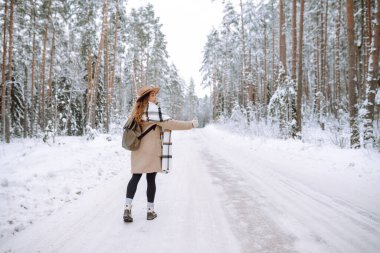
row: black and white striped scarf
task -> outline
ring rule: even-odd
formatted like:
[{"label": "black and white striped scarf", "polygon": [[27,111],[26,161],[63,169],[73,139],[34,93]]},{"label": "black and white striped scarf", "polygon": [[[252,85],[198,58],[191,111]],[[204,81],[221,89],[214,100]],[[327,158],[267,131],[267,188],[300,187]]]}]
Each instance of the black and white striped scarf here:
[{"label": "black and white striped scarf", "polygon": [[[168,173],[169,173],[172,168],[172,150],[171,131],[166,129],[164,129],[161,133],[161,160],[162,172],[167,174]],[[167,121],[171,119],[171,117],[161,111],[161,108],[157,105],[155,103],[149,102],[147,107],[142,117],[143,122],[144,121],[151,122],[160,122]]]},{"label": "black and white striped scarf", "polygon": [[161,109],[159,106],[152,102],[149,102],[145,111],[142,117],[143,122],[144,121],[157,122],[161,122],[166,121],[171,119],[171,117],[161,111]]}]

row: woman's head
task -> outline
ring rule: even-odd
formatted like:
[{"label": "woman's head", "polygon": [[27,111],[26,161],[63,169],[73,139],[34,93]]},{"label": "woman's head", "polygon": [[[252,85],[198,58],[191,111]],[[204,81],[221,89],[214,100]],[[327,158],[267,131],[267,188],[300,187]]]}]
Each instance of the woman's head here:
[{"label": "woman's head", "polygon": [[160,88],[158,87],[143,86],[138,92],[138,97],[136,103],[132,112],[132,115],[140,126],[142,124],[141,119],[145,109],[148,103],[151,102],[156,103],[156,94],[159,92]]},{"label": "woman's head", "polygon": [[160,87],[148,86],[144,86],[140,88],[138,92],[138,96],[137,101],[142,100],[146,95],[150,94],[151,97],[149,99],[150,102],[156,102],[155,95],[160,91]]}]

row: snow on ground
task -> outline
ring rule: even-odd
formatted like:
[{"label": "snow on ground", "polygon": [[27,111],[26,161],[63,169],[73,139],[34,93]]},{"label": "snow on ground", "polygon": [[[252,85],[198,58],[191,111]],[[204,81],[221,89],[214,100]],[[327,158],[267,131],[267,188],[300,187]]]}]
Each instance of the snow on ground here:
[{"label": "snow on ground", "polygon": [[[380,248],[380,181],[380,154],[372,151],[362,150],[341,149],[331,146],[323,147],[291,140],[265,139],[254,137],[245,137],[238,134],[228,133],[224,127],[211,126],[202,131],[206,140],[206,149],[210,156],[215,162],[211,171],[216,178],[234,178],[228,183],[221,181],[227,190],[230,188],[231,196],[227,195],[226,199],[233,200],[244,194],[253,210],[259,208],[279,229],[293,236],[295,248],[300,252],[378,252]],[[256,220],[253,214],[250,229],[239,231],[250,235],[251,238],[258,238],[263,234],[272,234],[262,232],[261,220]],[[265,241],[256,240],[252,243],[258,243],[258,253]],[[239,205],[227,201],[231,206],[231,210],[239,209]],[[241,189],[242,194],[236,194],[237,189]],[[233,194],[239,195],[234,198]]]},{"label": "snow on ground", "polygon": [[120,139],[113,140],[107,135],[102,135],[91,142],[86,141],[85,137],[59,137],[55,144],[48,145],[40,140],[13,140],[12,144],[0,144],[0,238],[8,236],[24,229],[42,218],[50,215],[56,210],[68,203],[80,198],[86,192],[126,169],[129,165],[129,158],[120,148]]},{"label": "snow on ground", "polygon": [[121,148],[120,136],[114,136],[108,142],[104,134],[89,142],[79,137],[64,137],[51,147],[32,139],[0,146],[0,204],[1,230],[0,252],[198,252],[379,252],[380,244],[380,154],[373,151],[341,149],[337,147],[303,143],[299,141],[252,137],[230,132],[226,127],[211,125],[203,129],[175,132],[173,136],[174,169],[169,175],[159,174],[157,178],[156,210],[159,217],[151,222],[146,220],[145,178],[141,179],[133,205],[134,223],[128,224],[122,223],[122,208],[124,203],[125,189],[130,176],[129,153]]}]

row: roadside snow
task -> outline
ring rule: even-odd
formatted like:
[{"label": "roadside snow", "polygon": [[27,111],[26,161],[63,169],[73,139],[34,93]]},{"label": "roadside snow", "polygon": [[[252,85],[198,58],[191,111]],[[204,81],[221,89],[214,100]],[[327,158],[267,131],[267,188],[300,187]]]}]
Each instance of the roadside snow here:
[{"label": "roadside snow", "polygon": [[86,141],[84,137],[60,137],[55,144],[47,144],[35,139],[19,140],[13,140],[13,143],[0,145],[0,238],[7,237],[23,230],[39,220],[53,213],[64,205],[80,198],[87,191],[120,173],[120,171],[129,167],[129,154],[120,149],[120,139],[112,139],[107,142],[108,135],[100,135],[93,142]]}]

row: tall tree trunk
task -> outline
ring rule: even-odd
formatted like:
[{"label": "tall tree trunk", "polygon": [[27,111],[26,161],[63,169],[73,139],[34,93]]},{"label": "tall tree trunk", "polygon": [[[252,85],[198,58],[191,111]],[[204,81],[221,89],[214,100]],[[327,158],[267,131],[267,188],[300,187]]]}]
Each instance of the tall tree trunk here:
[{"label": "tall tree trunk", "polygon": [[377,0],[377,6],[376,23],[374,31],[374,37],[372,37],[371,50],[370,58],[368,68],[367,107],[366,105],[367,112],[365,116],[365,133],[364,131],[365,146],[373,146],[375,142],[375,137],[373,131],[374,112],[375,100],[376,92],[380,85],[379,70],[379,63],[380,41],[380,0]]},{"label": "tall tree trunk", "polygon": [[349,88],[348,92],[349,98],[349,111],[351,134],[351,147],[356,148],[360,147],[359,134],[359,130],[357,120],[358,111],[357,108],[357,92],[356,87],[357,89],[356,66],[355,62],[356,56],[355,39],[354,26],[355,22],[354,21],[354,4],[353,0],[347,0],[346,6],[347,20],[347,26],[348,48],[348,84]]},{"label": "tall tree trunk", "polygon": [[6,103],[6,99],[5,94],[6,96],[6,77],[5,73],[6,69],[6,61],[7,43],[6,39],[7,23],[7,9],[8,11],[7,1],[5,1],[4,4],[4,23],[3,42],[2,63],[2,81],[1,106],[1,118],[2,116],[1,122],[2,130],[1,128],[2,134],[2,140],[5,141],[5,124],[6,118],[5,114],[6,110],[5,109]]},{"label": "tall tree trunk", "polygon": [[293,0],[292,5],[292,80],[296,80],[296,76],[297,58],[297,32],[296,23],[297,21],[296,14],[297,7],[296,2],[298,1],[294,0]]},{"label": "tall tree trunk", "polygon": [[328,73],[328,66],[329,62],[327,57],[328,47],[327,39],[328,37],[328,21],[327,23],[328,15],[328,10],[329,0],[326,0],[324,25],[323,42],[323,63],[322,67],[323,77],[323,82],[325,98],[325,105],[326,109],[324,111],[328,110],[327,109],[327,102],[331,100],[331,97],[329,96],[329,92]]},{"label": "tall tree trunk", "polygon": [[32,15],[33,17],[33,40],[32,59],[31,86],[31,114],[30,118],[31,118],[30,132],[30,136],[33,136],[34,132],[34,122],[35,118],[34,103],[35,99],[34,96],[34,92],[35,86],[34,88],[35,82],[35,62],[36,42],[36,33],[35,28],[36,30],[35,21],[36,12],[35,7],[35,0],[33,3],[33,11]]},{"label": "tall tree trunk", "polygon": [[93,91],[92,90],[92,78],[93,74],[92,65],[92,53],[91,48],[92,47],[88,46],[88,53],[87,72],[87,93],[86,97],[87,111],[87,122],[89,122],[89,116],[91,112],[91,104]]},{"label": "tall tree trunk", "polygon": [[110,120],[109,113],[109,107],[110,109],[109,100],[110,89],[109,74],[109,56],[108,51],[109,47],[108,34],[108,27],[106,31],[105,30],[104,49],[104,82],[106,102],[106,122],[105,126],[106,128],[106,132],[109,133],[109,118]]},{"label": "tall tree trunk", "polygon": [[[228,47],[227,38],[228,35],[225,35],[226,39],[224,41],[224,49],[223,47],[224,54],[223,52],[221,63],[222,61],[222,67],[223,71],[221,73],[221,81],[223,101],[223,107],[222,105],[223,111],[223,115],[225,115],[226,106],[227,94],[226,89],[227,91],[226,80],[226,70],[228,69],[226,60],[227,56],[226,58]],[[191,99],[192,99],[189,95],[189,106],[191,106]],[[189,113],[188,115],[190,115]],[[192,79],[191,80],[192,82]]]},{"label": "tall tree trunk", "polygon": [[46,54],[46,45],[47,41],[48,25],[50,17],[51,3],[52,0],[49,0],[48,7],[48,13],[46,17],[46,21],[43,38],[43,51],[41,69],[41,80],[42,82],[41,91],[42,89],[41,96],[42,107],[41,112],[41,121],[40,123],[43,130],[45,129],[45,74]]},{"label": "tall tree trunk", "polygon": [[322,103],[322,107],[321,109],[323,110],[326,92],[325,91],[325,80],[324,76],[325,72],[324,70],[325,58],[324,60],[325,52],[325,41],[324,36],[325,36],[324,32],[325,32],[324,26],[325,28],[324,11],[324,0],[321,1],[320,21],[320,35],[319,39],[320,43],[319,54],[320,52],[320,66],[319,64],[320,70],[320,90],[322,97],[321,101]]},{"label": "tall tree trunk", "polygon": [[368,68],[365,67],[367,59],[366,58],[367,53],[366,40],[366,11],[365,0],[358,1],[354,1],[354,9],[362,10],[355,15],[356,21],[356,30],[360,30],[358,32],[354,31],[358,34],[357,42],[355,44],[357,52],[356,53],[356,61],[357,93],[357,97],[358,103],[362,103],[365,98],[365,82],[366,84],[365,78],[367,74]]},{"label": "tall tree trunk", "polygon": [[216,79],[215,70],[212,72],[214,72],[212,76],[212,105],[213,107],[212,108],[213,118],[215,121],[216,117],[216,95],[217,97],[216,90]]},{"label": "tall tree trunk", "polygon": [[248,69],[247,71],[248,66],[246,56],[245,32],[244,25],[244,11],[243,4],[242,0],[240,0],[240,9],[241,27],[241,31],[242,51],[242,88],[241,86],[242,103],[243,107],[246,107],[248,100],[249,95],[248,92],[248,88],[247,75]]},{"label": "tall tree trunk", "polygon": [[39,117],[41,127],[44,131],[45,121],[45,114],[44,116],[45,107],[44,109],[45,103],[45,70],[46,54],[46,50],[47,32],[47,25],[46,25],[44,34],[43,43],[43,52],[41,68],[41,79],[42,83],[41,88],[41,100],[42,106],[40,118]]},{"label": "tall tree trunk", "polygon": [[10,143],[10,129],[12,120],[11,107],[12,99],[12,95],[11,97],[13,87],[12,66],[13,40],[13,22],[14,4],[14,0],[11,0],[10,5],[10,10],[9,31],[9,37],[8,58],[8,84],[10,84],[7,88],[6,92],[7,94],[7,104],[6,108],[7,108],[5,116],[6,118],[5,127],[6,143]]},{"label": "tall tree trunk", "polygon": [[92,88],[92,93],[90,97],[91,109],[89,115],[89,123],[91,128],[94,129],[95,127],[96,110],[97,98],[97,88],[99,81],[100,68],[100,64],[102,57],[106,29],[108,29],[108,0],[104,0],[103,5],[103,11],[102,30],[101,32],[99,45],[97,57],[95,66],[94,77],[92,80],[93,81],[91,86]]},{"label": "tall tree trunk", "polygon": [[[280,65],[279,70],[280,68],[281,73],[279,73],[279,86],[283,85],[287,71],[286,62],[286,44],[285,27],[285,23],[284,4],[284,0],[280,0],[280,5],[279,26],[279,33],[280,41],[279,45],[280,57]],[[289,104],[286,104],[280,108],[280,114],[279,118],[280,124],[279,123],[280,132],[284,133],[283,132],[286,126],[285,123],[287,115]],[[285,99],[286,101],[289,99]],[[287,132],[286,135],[288,134]]]},{"label": "tall tree trunk", "polygon": [[267,101],[268,84],[268,80],[267,61],[267,46],[268,42],[267,29],[267,24],[265,20],[264,21],[264,70],[263,89],[263,96],[264,112],[264,116],[266,119],[266,111]]},{"label": "tall tree trunk", "polygon": [[371,49],[372,38],[371,19],[372,19],[371,14],[371,0],[366,0],[365,2],[365,6],[364,10],[366,15],[364,16],[365,20],[363,32],[364,32],[363,37],[364,60],[363,67],[363,86],[362,84],[363,90],[363,94],[366,95],[366,86],[367,78],[369,73],[368,68]]},{"label": "tall tree trunk", "polygon": [[320,57],[319,50],[319,44],[320,46],[318,35],[314,40],[314,58],[315,78],[315,83],[314,87],[315,91],[314,93],[315,99],[315,113],[318,114],[318,123],[319,121],[319,116],[321,108],[321,104],[320,86],[320,60],[319,55]]},{"label": "tall tree trunk", "polygon": [[303,31],[304,9],[304,0],[301,0],[300,18],[299,29],[299,53],[298,58],[299,56],[298,67],[297,88],[297,98],[296,119],[296,127],[297,135],[301,137],[302,127],[302,112],[301,114],[302,106],[302,99],[303,89],[302,91],[303,83],[303,77],[302,79],[303,71],[302,73],[303,69],[302,70],[303,64]]},{"label": "tall tree trunk", "polygon": [[[291,78],[294,83],[294,87],[296,83],[297,58],[297,32],[296,21],[297,9],[296,0],[293,0],[292,3],[292,63]],[[297,137],[297,133],[300,132],[296,129],[298,128],[297,121],[298,121],[297,116],[297,108],[296,99],[298,99],[298,95],[295,99],[291,94],[289,99],[291,104],[290,106],[291,114],[290,116],[293,122],[293,119],[296,123],[296,124],[292,126],[292,136],[293,138]],[[301,91],[302,93],[302,88]]]},{"label": "tall tree trunk", "polygon": [[52,90],[52,74],[54,63],[55,42],[55,28],[53,28],[53,33],[50,58],[50,63],[49,74],[48,85],[49,89],[48,94],[48,107],[49,105],[48,114],[48,119],[51,120],[52,120],[53,111],[53,107]]},{"label": "tall tree trunk", "polygon": [[109,102],[111,110],[111,115],[112,117],[113,99],[115,83],[115,73],[117,61],[117,55],[118,49],[117,51],[118,43],[118,27],[119,23],[118,8],[119,7],[117,4],[117,9],[115,17],[116,21],[115,22],[114,43],[113,48],[113,60],[111,77],[110,88],[110,102]]},{"label": "tall tree trunk", "polygon": [[23,130],[23,138],[25,138],[27,137],[28,129],[28,107],[27,96],[28,76],[28,69],[27,65],[24,65],[24,73],[25,75],[23,95],[24,95],[24,104],[23,102],[24,108],[24,113]]},{"label": "tall tree trunk", "polygon": [[279,29],[280,29],[279,33],[280,39],[280,43],[279,47],[280,51],[280,61],[286,74],[287,67],[286,66],[286,44],[285,27],[285,23],[284,4],[284,0],[280,0],[280,24]]},{"label": "tall tree trunk", "polygon": [[335,106],[337,111],[340,106],[338,103],[341,101],[340,93],[341,94],[340,72],[340,35],[341,15],[341,0],[338,0],[338,17],[336,23],[336,32],[335,37],[336,35],[335,52],[335,87],[334,92],[335,90],[335,97],[334,95],[335,101]]},{"label": "tall tree trunk", "polygon": [[[275,23],[273,19],[272,36],[272,75],[271,73],[272,77],[271,84],[272,84],[270,88],[270,94],[271,96],[276,89],[275,84],[276,73],[275,75],[275,29]],[[272,2],[272,12],[274,15],[275,10],[274,9],[274,0]]]}]

